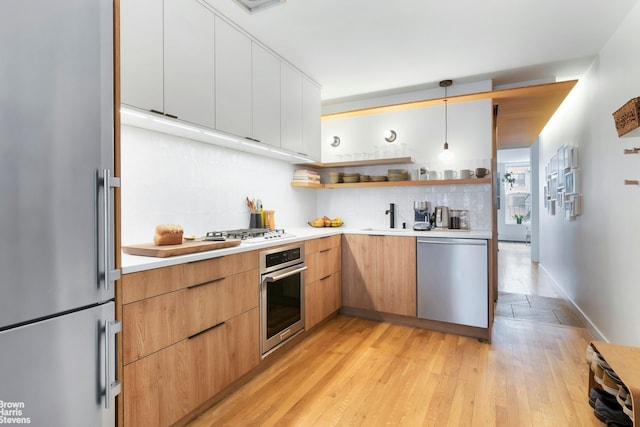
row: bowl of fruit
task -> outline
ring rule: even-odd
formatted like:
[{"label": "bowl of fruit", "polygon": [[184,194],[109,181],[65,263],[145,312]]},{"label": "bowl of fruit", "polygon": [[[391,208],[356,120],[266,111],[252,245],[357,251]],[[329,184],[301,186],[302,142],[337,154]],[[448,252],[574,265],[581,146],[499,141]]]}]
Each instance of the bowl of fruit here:
[{"label": "bowl of fruit", "polygon": [[307,223],[311,226],[317,228],[324,227],[339,227],[343,225],[343,220],[338,217],[332,219],[327,216],[322,216],[324,217],[319,217],[312,220]]}]

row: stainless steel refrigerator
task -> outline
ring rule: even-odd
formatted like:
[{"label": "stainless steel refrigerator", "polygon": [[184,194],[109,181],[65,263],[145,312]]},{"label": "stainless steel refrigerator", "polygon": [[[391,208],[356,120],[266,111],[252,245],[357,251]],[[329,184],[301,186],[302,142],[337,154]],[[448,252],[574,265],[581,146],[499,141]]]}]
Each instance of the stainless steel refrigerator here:
[{"label": "stainless steel refrigerator", "polygon": [[115,335],[121,327],[114,319],[114,282],[120,274],[114,267],[113,221],[113,188],[119,184],[114,177],[113,10],[113,0],[4,0],[0,12],[0,424],[27,422],[34,426],[111,426],[115,425],[114,396],[120,391],[115,371]]}]

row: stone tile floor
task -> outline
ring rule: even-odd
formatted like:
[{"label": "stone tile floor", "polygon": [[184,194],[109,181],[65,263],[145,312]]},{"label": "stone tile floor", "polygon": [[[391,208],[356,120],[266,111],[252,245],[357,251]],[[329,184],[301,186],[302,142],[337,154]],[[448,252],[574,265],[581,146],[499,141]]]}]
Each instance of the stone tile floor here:
[{"label": "stone tile floor", "polygon": [[498,292],[498,300],[495,307],[495,315],[512,318],[555,324],[578,327],[586,327],[578,316],[567,306],[563,299],[516,293]]}]

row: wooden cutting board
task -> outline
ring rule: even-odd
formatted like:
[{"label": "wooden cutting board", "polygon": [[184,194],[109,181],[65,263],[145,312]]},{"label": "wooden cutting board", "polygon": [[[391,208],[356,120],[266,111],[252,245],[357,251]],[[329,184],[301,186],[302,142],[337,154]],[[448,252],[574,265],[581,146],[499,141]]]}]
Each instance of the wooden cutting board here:
[{"label": "wooden cutting board", "polygon": [[240,244],[242,240],[236,239],[228,239],[224,241],[186,241],[182,244],[174,245],[157,246],[153,243],[147,243],[122,246],[122,250],[127,254],[154,257],[168,257],[212,250],[236,246]]}]

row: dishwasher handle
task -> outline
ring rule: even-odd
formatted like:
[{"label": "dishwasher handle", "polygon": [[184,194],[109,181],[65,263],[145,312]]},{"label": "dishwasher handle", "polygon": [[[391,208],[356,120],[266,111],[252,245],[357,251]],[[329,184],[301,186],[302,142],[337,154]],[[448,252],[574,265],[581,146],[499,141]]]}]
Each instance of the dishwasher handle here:
[{"label": "dishwasher handle", "polygon": [[487,246],[487,241],[483,239],[459,239],[437,238],[428,239],[420,238],[416,240],[418,244],[429,244],[452,245],[459,245],[482,246]]}]

